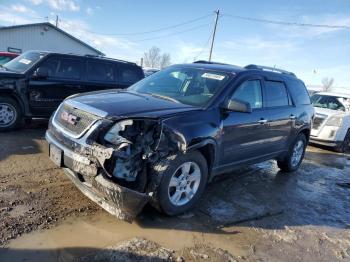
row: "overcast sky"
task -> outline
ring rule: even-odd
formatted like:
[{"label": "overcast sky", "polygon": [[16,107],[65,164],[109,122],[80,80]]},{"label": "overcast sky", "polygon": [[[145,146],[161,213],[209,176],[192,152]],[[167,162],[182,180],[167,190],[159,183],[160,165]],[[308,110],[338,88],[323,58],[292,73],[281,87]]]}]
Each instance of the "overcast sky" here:
[{"label": "overcast sky", "polygon": [[[323,77],[334,77],[336,87],[346,87],[350,93],[350,29],[300,27],[262,23],[234,18],[230,15],[272,20],[306,23],[350,26],[350,0],[334,0],[330,1],[320,0],[269,1],[253,0],[247,1],[235,0],[217,1],[203,0],[180,0],[172,1],[156,0],[152,1],[104,0],[97,1],[89,0],[0,0],[0,25],[8,25],[48,21],[54,21],[55,15],[60,15],[59,27],[104,52],[107,56],[134,61],[139,61],[145,51],[156,44],[162,51],[170,53],[173,63],[191,62],[195,59],[208,59],[209,41],[214,21],[214,10],[219,9],[223,15],[219,19],[217,37],[213,55],[213,61],[226,62],[242,66],[253,63],[279,67],[294,72],[309,85],[320,85]],[[198,18],[202,18],[190,23],[148,34],[137,34],[144,32],[180,24]]]}]

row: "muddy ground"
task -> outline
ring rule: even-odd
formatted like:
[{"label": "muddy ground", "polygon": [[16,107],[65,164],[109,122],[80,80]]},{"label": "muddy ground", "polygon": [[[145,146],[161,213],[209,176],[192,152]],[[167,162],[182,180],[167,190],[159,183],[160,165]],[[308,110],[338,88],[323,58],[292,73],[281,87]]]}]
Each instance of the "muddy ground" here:
[{"label": "muddy ground", "polygon": [[293,174],[284,174],[278,171],[275,163],[271,161],[238,170],[215,181],[209,186],[199,205],[193,212],[174,218],[165,217],[150,207],[146,207],[132,225],[118,220],[103,211],[79,192],[64,175],[62,171],[56,168],[47,157],[48,149],[44,137],[46,122],[35,121],[31,126],[23,130],[0,134],[0,247],[0,261],[101,261],[232,261],[350,261],[350,186],[350,164],[349,155],[334,153],[323,148],[309,147],[302,168]]}]

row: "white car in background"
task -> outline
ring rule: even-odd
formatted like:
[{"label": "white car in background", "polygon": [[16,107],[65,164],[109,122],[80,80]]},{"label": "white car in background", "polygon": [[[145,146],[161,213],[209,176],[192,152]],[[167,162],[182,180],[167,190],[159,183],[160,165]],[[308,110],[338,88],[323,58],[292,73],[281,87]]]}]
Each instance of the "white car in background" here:
[{"label": "white car in background", "polygon": [[310,99],[315,108],[315,116],[310,138],[310,142],[318,144],[332,147],[339,152],[344,152],[349,147],[350,139],[350,94],[344,94],[329,92],[322,92],[314,94]]}]

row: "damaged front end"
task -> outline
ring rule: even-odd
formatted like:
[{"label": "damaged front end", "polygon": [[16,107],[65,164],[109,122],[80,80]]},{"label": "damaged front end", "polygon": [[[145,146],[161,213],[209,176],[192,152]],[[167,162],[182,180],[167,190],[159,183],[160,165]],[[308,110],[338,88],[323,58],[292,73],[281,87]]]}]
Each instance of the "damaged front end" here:
[{"label": "damaged front end", "polygon": [[59,127],[53,118],[47,131],[46,138],[50,145],[50,155],[52,146],[57,147],[62,153],[62,159],[61,166],[65,168],[65,173],[83,193],[110,213],[121,219],[131,222],[153,195],[161,179],[152,177],[151,166],[156,162],[174,152],[186,150],[186,143],[182,135],[164,125],[161,120],[145,118],[138,119],[110,120],[99,120],[80,139],[75,139],[68,135],[63,128]]}]

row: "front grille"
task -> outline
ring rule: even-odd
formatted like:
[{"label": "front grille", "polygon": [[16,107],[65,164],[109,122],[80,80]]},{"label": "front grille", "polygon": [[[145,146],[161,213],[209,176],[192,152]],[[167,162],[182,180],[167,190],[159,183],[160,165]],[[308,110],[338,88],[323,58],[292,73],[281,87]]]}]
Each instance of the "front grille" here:
[{"label": "front grille", "polygon": [[313,129],[319,129],[323,122],[324,122],[325,118],[323,117],[315,116],[314,120],[313,121]]},{"label": "front grille", "polygon": [[[87,112],[81,110],[65,103],[59,107],[57,112],[53,121],[65,130],[77,137],[83,134],[91,125],[101,118]],[[69,118],[69,120],[66,119]]]}]

